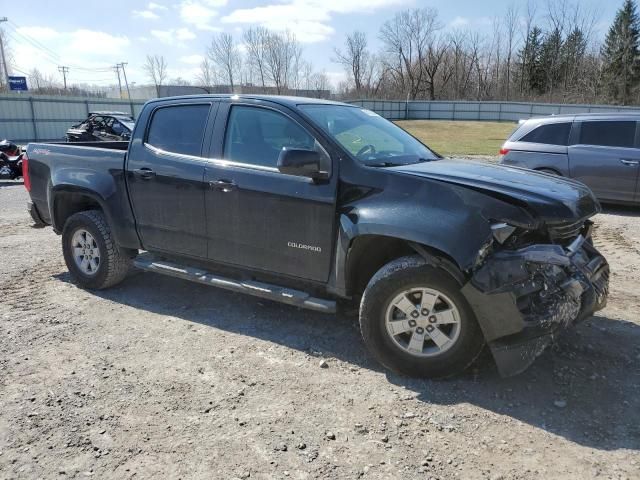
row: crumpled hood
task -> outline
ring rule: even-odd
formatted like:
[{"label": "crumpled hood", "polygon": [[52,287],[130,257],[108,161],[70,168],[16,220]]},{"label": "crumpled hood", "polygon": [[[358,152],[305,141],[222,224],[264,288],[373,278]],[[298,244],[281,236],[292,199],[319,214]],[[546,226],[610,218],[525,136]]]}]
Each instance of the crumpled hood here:
[{"label": "crumpled hood", "polygon": [[526,208],[541,220],[551,223],[573,221],[591,216],[600,211],[600,207],[594,195],[586,185],[576,181],[553,175],[516,167],[512,167],[475,161],[452,159],[444,159],[435,161],[392,167],[389,170],[459,185],[513,202]]}]

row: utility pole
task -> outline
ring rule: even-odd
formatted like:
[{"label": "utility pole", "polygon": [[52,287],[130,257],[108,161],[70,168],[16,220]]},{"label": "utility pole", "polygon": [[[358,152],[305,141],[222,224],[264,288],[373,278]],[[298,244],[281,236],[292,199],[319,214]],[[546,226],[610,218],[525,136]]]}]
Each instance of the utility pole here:
[{"label": "utility pole", "polygon": [[124,79],[127,92],[128,99],[131,100],[129,86],[126,74],[125,67],[128,63],[129,62],[122,62],[119,64],[122,69]]},{"label": "utility pole", "polygon": [[58,72],[59,70],[62,74],[63,75],[64,89],[67,90],[67,78],[66,76],[69,71],[69,67],[65,66],[58,66]]},{"label": "utility pole", "polygon": [[120,73],[121,64],[116,64],[113,68],[116,73],[118,78],[119,90],[120,97],[122,100],[122,87]]},{"label": "utility pole", "polygon": [[[4,78],[6,85],[7,90],[10,90],[9,83],[9,77],[8,68],[5,55],[3,40],[3,36],[0,32],[0,54],[2,63],[4,70]],[[0,17],[0,23],[9,21],[7,17]]]}]

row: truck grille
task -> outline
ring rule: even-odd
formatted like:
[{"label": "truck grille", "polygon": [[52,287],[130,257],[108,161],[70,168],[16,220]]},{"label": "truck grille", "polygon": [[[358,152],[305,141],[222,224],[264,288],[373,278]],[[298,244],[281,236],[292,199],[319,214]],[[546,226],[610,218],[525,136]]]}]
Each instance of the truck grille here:
[{"label": "truck grille", "polygon": [[561,224],[551,225],[548,228],[549,235],[552,241],[556,241],[571,240],[575,239],[581,232],[585,223],[583,219],[579,221],[574,223],[565,223]]}]

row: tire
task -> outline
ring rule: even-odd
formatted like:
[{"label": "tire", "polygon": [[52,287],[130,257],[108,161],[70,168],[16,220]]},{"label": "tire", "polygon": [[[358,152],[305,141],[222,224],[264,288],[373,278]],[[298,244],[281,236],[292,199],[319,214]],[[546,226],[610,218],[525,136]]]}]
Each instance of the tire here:
[{"label": "tire", "polygon": [[[127,275],[131,262],[127,251],[118,247],[114,240],[109,226],[103,213],[97,210],[90,210],[77,213],[69,217],[65,223],[62,234],[62,248],[65,261],[69,271],[76,283],[85,288],[98,290],[113,286],[121,282]],[[77,248],[82,249],[82,241],[87,248],[91,259],[85,263],[81,262],[79,258],[87,259],[89,255],[76,256]],[[90,272],[86,271],[90,268]]]},{"label": "tire", "polygon": [[[396,372],[414,377],[433,378],[442,378],[460,374],[472,364],[480,354],[485,342],[473,311],[460,291],[460,285],[444,270],[428,265],[422,257],[416,255],[399,258],[387,264],[376,273],[367,285],[360,304],[360,327],[365,344],[377,360],[384,366]],[[411,315],[406,314],[396,306],[399,298],[408,299],[410,303],[401,303]],[[395,336],[390,331],[403,331],[406,327],[410,329]],[[421,303],[432,308],[421,309]],[[417,344],[412,341],[417,334],[422,334],[417,337]],[[432,335],[438,340],[442,347],[438,346]],[[422,335],[425,342],[419,343]]]}]

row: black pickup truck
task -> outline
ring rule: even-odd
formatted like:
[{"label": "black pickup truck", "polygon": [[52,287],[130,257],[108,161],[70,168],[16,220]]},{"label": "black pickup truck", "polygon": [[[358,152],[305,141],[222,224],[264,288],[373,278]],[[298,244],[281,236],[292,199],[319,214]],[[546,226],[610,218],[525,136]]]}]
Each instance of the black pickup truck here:
[{"label": "black pickup truck", "polygon": [[374,356],[386,367],[413,376],[444,377],[467,369],[487,343],[502,375],[513,375],[525,369],[562,328],[587,317],[607,303],[609,267],[591,242],[592,216],[601,209],[590,190],[579,182],[522,169],[468,161],[444,159],[406,132],[373,112],[352,105],[293,97],[206,95],[150,100],[141,111],[130,142],[90,144],[32,143],[24,160],[25,184],[31,195],[30,212],[36,224],[49,225],[62,236],[62,251],[72,277],[83,287],[102,290],[123,280],[131,266],[332,314],[341,302],[358,304],[362,337]]}]

